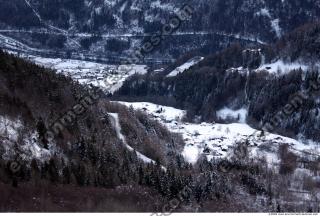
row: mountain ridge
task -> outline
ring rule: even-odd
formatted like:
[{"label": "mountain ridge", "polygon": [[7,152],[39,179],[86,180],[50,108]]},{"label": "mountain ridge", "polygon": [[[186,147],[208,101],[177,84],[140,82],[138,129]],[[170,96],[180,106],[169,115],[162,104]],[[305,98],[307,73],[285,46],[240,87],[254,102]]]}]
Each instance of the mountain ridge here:
[{"label": "mountain ridge", "polygon": [[[8,2],[2,0],[0,3],[3,16],[0,19],[2,34],[10,38],[16,39],[34,48],[44,49],[52,52],[49,57],[54,57],[60,52],[65,57],[69,55],[76,57],[76,53],[81,52],[83,56],[89,53],[97,58],[103,60],[102,56],[112,59],[116,55],[127,58],[133,50],[142,45],[144,41],[148,40],[148,34],[156,33],[175,16],[178,10],[187,5],[193,9],[192,18],[181,25],[175,34],[166,37],[161,47],[155,51],[147,54],[146,59],[151,58],[150,63],[162,60],[166,62],[171,61],[180,57],[186,52],[197,50],[204,54],[209,54],[227,47],[230,43],[239,42],[245,44],[258,44],[260,40],[269,43],[280,37],[284,34],[305,23],[318,19],[319,7],[315,0],[303,4],[296,2],[276,0],[270,1],[258,1],[254,3],[248,0],[235,1],[231,0],[226,1],[218,0],[213,1],[203,0],[199,2],[194,0],[186,1],[176,0],[172,2],[160,1],[161,0],[147,2],[138,0],[132,1],[82,1],[75,3],[74,0],[63,1],[16,0]],[[30,20],[28,24],[24,24],[22,29],[18,21],[6,19],[8,13],[15,13],[18,20]],[[109,48],[116,41],[119,47],[115,50]],[[8,48],[4,43],[1,47]],[[103,38],[105,34],[110,38]]]}]

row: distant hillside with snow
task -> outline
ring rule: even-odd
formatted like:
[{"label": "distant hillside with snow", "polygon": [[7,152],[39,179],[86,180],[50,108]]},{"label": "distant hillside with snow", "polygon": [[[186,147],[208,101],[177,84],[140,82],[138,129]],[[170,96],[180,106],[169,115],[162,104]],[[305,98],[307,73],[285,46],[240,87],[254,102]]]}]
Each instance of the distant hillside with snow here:
[{"label": "distant hillside with snow", "polygon": [[248,0],[192,0],[188,1],[180,0],[168,1],[158,0],[149,0],[145,1],[137,0],[124,1],[120,0],[109,1],[77,0],[58,1],[44,0],[17,0],[7,1],[1,0],[0,5],[0,35],[1,47],[29,54],[51,57],[74,58],[96,59],[110,63],[120,62],[119,58],[129,57],[156,33],[162,30],[164,25],[168,24],[172,18],[176,16],[181,8],[187,4],[192,10],[191,18],[183,22],[175,32],[164,38],[160,48],[145,54],[145,59],[140,59],[140,63],[169,63],[188,52],[196,50],[204,55],[218,51],[236,42],[243,44],[256,44],[269,43],[277,39],[301,25],[319,19],[319,6],[316,0],[304,2],[274,0],[253,2]]},{"label": "distant hillside with snow", "polygon": [[[235,122],[247,123],[254,128],[261,128],[267,123],[276,122],[272,130],[277,133],[294,138],[302,138],[309,139],[319,142],[320,138],[316,129],[319,125],[319,96],[313,92],[317,90],[320,63],[318,58],[320,54],[313,49],[319,47],[319,42],[316,38],[320,35],[319,23],[315,23],[302,26],[285,36],[275,43],[270,45],[252,46],[246,47],[236,44],[214,55],[208,56],[198,62],[193,59],[177,63],[168,70],[150,75],[137,75],[129,78],[114,96],[118,98],[128,100],[132,98],[141,101],[146,101],[187,110],[187,117],[192,123],[197,121],[230,123]],[[292,106],[295,108],[288,114],[283,114],[285,106]],[[275,116],[279,116],[280,120],[274,120]]]},{"label": "distant hillside with snow", "polygon": [[175,133],[181,133],[186,144],[182,153],[186,160],[191,163],[195,164],[202,155],[206,155],[209,161],[213,158],[222,158],[231,157],[236,146],[244,140],[246,140],[249,147],[249,155],[253,158],[260,156],[266,157],[267,161],[270,166],[278,166],[279,160],[277,153],[277,149],[283,144],[288,144],[290,149],[290,150],[303,157],[311,155],[319,155],[320,153],[319,144],[306,141],[306,142],[296,140],[267,132],[261,136],[264,132],[252,128],[243,122],[241,123],[223,124],[217,123],[194,123],[182,122],[186,114],[186,111],[150,103],[140,102],[136,102],[132,103],[128,102],[118,102],[120,103],[138,110],[145,112],[150,116],[160,122],[170,130]]}]

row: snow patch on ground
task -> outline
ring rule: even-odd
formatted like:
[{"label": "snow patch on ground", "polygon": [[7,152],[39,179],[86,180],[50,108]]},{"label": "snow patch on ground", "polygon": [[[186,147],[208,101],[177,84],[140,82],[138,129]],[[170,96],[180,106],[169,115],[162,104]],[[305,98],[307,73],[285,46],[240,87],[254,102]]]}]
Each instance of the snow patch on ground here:
[{"label": "snow patch on ground", "polygon": [[261,65],[256,71],[260,71],[262,70],[267,71],[270,73],[277,74],[282,75],[280,74],[285,74],[293,70],[296,70],[301,69],[305,72],[308,68],[309,67],[305,64],[296,62],[288,63],[287,63],[282,60],[279,60],[273,63]]},{"label": "snow patch on ground", "polygon": [[39,143],[38,138],[38,133],[34,132],[30,134],[29,135],[29,136],[24,139],[24,144],[22,147],[23,151],[25,152],[29,152],[30,156],[41,161],[45,161],[49,160],[54,153],[58,152],[58,151],[55,146],[52,143],[48,145],[48,149],[43,148]]},{"label": "snow patch on ground", "polygon": [[236,68],[232,67],[226,70],[227,73],[237,73],[245,75],[248,75],[249,73],[249,69],[247,68],[245,68],[241,66],[241,67]]},{"label": "snow patch on ground", "polygon": [[0,156],[4,159],[11,159],[18,154],[25,161],[29,161],[29,162],[33,159],[37,159],[41,161],[45,161],[49,159],[51,155],[58,151],[53,143],[49,143],[49,149],[45,149],[39,143],[38,136],[37,132],[24,132],[24,126],[19,119],[11,119],[5,116],[0,116],[0,140],[2,145],[0,147],[4,152],[4,154]]},{"label": "snow patch on ground", "polygon": [[167,75],[167,77],[172,77],[176,76],[181,73],[182,73],[190,68],[194,65],[197,64],[205,58],[201,57],[197,57],[199,56],[195,57],[189,60],[185,63],[181,65]]},{"label": "snow patch on ground", "polygon": [[39,52],[45,52],[45,50],[42,50],[30,47],[29,46],[24,44],[20,42],[19,41],[7,36],[0,34],[0,38],[1,48],[5,48],[4,47],[9,50],[17,50],[15,49],[21,50]]},{"label": "snow patch on ground", "polygon": [[5,116],[0,116],[0,133],[1,139],[4,139],[12,141],[17,141],[19,136],[19,130],[22,129],[22,125],[23,126],[20,120],[13,120]]},{"label": "snow patch on ground", "polygon": [[258,13],[257,11],[256,15],[261,16],[265,16],[269,18],[271,18],[271,15],[268,9],[267,8],[262,8]]},{"label": "snow patch on ground", "polygon": [[217,112],[217,117],[222,120],[236,120],[240,123],[246,123],[246,120],[248,112],[247,109],[243,108],[237,110],[233,110],[226,107],[222,109],[218,111]]},{"label": "snow patch on ground", "polygon": [[154,1],[152,1],[150,5],[152,9],[153,8],[157,8],[158,10],[158,8],[163,10],[166,11],[177,11],[177,7],[176,9],[175,6],[173,4],[169,3],[163,3],[158,0]]},{"label": "snow patch on ground", "polygon": [[172,107],[157,105],[152,103],[144,102],[118,102],[120,103],[127,106],[128,107],[132,107],[136,110],[141,110],[153,115],[153,117],[158,118],[159,118],[168,122],[182,120],[182,118],[186,115],[186,111],[178,109]]},{"label": "snow patch on ground", "polygon": [[282,30],[279,24],[280,20],[279,19],[275,19],[271,21],[271,26],[274,31],[279,39],[280,37],[281,39],[282,34]]}]

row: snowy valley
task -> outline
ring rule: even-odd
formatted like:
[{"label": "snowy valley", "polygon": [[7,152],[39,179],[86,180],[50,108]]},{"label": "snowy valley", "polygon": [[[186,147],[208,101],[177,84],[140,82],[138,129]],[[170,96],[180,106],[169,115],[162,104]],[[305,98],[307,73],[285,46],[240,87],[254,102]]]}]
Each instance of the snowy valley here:
[{"label": "snowy valley", "polygon": [[[120,104],[145,112],[158,122],[160,122],[172,132],[182,134],[184,141],[186,145],[182,153],[186,160],[191,163],[196,163],[199,158],[204,155],[210,160],[213,158],[226,158],[231,156],[235,147],[241,142],[246,141],[250,150],[249,154],[251,158],[262,157],[266,159],[270,165],[279,163],[279,159],[276,152],[281,144],[289,144],[291,150],[303,157],[314,156],[319,155],[319,145],[315,142],[306,140],[300,141],[274,134],[267,133],[261,136],[264,132],[255,129],[246,124],[247,112],[246,108],[235,110],[226,107],[216,112],[217,116],[220,121],[237,121],[237,123],[224,124],[200,122],[198,123],[189,123],[185,121],[187,111],[171,107],[154,104],[146,102],[123,102],[119,101]],[[25,58],[41,66],[55,70],[57,72],[69,77],[81,84],[98,87],[106,93],[113,93],[121,88],[124,82],[133,75],[138,74],[146,74],[148,69],[147,65],[109,65],[86,61],[63,59],[55,59],[32,56],[22,56]],[[286,64],[279,60],[274,63],[261,65],[255,72],[258,73],[265,70],[272,74],[279,74],[278,70],[284,72],[296,69],[307,70],[308,66],[300,64]],[[178,67],[168,74],[167,77],[174,77],[186,71],[203,60],[203,57],[194,57]],[[249,69],[237,68],[239,69],[231,68],[226,71],[243,71]],[[113,118],[116,119],[116,114],[112,114]],[[120,138],[124,142],[125,138]]]},{"label": "snowy valley", "polygon": [[[154,119],[160,122],[171,131],[182,135],[186,145],[182,153],[186,160],[191,163],[196,163],[199,158],[204,155],[210,160],[213,158],[226,158],[231,156],[233,151],[237,144],[244,141],[248,142],[249,152],[250,158],[261,157],[266,159],[270,165],[279,163],[279,159],[276,152],[281,144],[289,144],[291,150],[303,157],[314,156],[319,154],[318,144],[314,142],[305,140],[300,141],[274,134],[267,133],[260,138],[262,132],[253,128],[246,124],[247,112],[245,108],[234,110],[226,107],[216,112],[217,116],[221,121],[231,119],[238,121],[238,123],[225,124],[200,122],[198,123],[189,123],[185,121],[186,110],[182,110],[150,103],[142,102],[118,102],[125,106],[144,111]],[[32,56],[25,56],[23,57],[41,66],[55,70],[59,73],[63,74],[84,85],[92,85],[100,88],[107,93],[113,93],[120,88],[126,79],[135,74],[146,74],[148,69],[146,65],[109,65],[85,61],[62,59],[54,59]],[[296,64],[287,64],[280,61],[275,63],[262,65],[255,71],[264,70],[268,70],[272,73],[278,73],[275,71],[285,71],[302,68],[306,70],[307,66]],[[205,58],[202,57],[194,57],[175,69],[166,76],[173,77],[187,70]],[[40,148],[35,145],[33,148]],[[120,138],[123,142],[125,138]],[[244,70],[242,69],[232,69],[235,70]]]},{"label": "snowy valley", "polygon": [[0,0],[0,212],[163,212],[250,212],[320,212],[320,36],[320,5],[318,0],[300,1],[276,0],[171,0],[14,0],[10,1]]}]

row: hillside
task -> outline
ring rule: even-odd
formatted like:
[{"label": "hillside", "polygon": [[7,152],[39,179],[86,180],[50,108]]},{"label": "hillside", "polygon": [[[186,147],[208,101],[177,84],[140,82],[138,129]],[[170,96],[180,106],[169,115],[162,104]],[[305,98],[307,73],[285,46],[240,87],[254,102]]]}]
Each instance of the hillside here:
[{"label": "hillside", "polygon": [[[201,155],[191,164],[184,161],[191,155],[184,149],[193,147],[189,144],[185,146],[181,136],[168,130],[183,126],[192,130],[199,127],[208,129],[219,125],[204,125],[181,124],[174,121],[184,117],[185,112],[166,107],[156,107],[152,105],[136,104],[141,108],[153,108],[147,115],[143,109],[137,109],[136,105],[125,104],[128,108],[116,102],[109,102],[100,91],[91,86],[83,86],[62,75],[58,75],[53,71],[45,69],[3,52],[0,52],[1,107],[0,186],[2,194],[0,210],[6,212],[49,212],[81,212],[85,211],[102,212],[124,211],[129,212],[166,211],[179,212],[212,211],[219,212],[242,211],[317,211],[317,206],[313,204],[318,197],[311,195],[318,191],[317,181],[318,165],[317,159],[299,151],[293,150],[291,141],[285,137],[279,139],[272,135],[262,142],[257,151],[271,152],[272,157],[277,158],[274,164],[258,154],[254,157],[247,155],[243,158],[237,156],[238,146],[244,145],[244,140],[235,140],[235,145],[224,147],[229,150],[225,157],[209,157],[211,161]],[[189,138],[199,141],[205,135],[202,130],[199,135],[190,134]],[[264,145],[269,141],[277,143],[270,150]],[[178,201],[178,205],[168,204]],[[302,198],[301,193],[309,194]],[[57,126],[57,121],[64,126]],[[300,147],[296,142],[293,147]],[[90,102],[91,97],[97,101]],[[84,101],[90,104],[83,106]],[[230,128],[231,135],[234,129]],[[84,108],[80,109],[81,103]]]},{"label": "hillside", "polygon": [[[135,112],[116,104],[108,102],[102,92],[94,88],[84,87],[68,78],[0,51],[0,74],[1,86],[0,93],[1,103],[0,108],[1,118],[1,144],[0,181],[8,186],[1,185],[3,192],[10,191],[11,185],[18,188],[17,193],[27,190],[33,193],[40,193],[36,188],[41,185],[47,190],[52,185],[66,185],[66,190],[70,190],[74,187],[88,187],[115,188],[119,186],[125,186],[118,192],[113,190],[114,196],[122,196],[121,193],[132,193],[130,187],[141,182],[144,175],[152,169],[157,169],[157,173],[147,174],[153,177],[164,174],[159,167],[176,166],[176,158],[181,150],[183,143],[178,135],[171,134],[163,127],[140,112]],[[24,210],[22,204],[5,209],[12,211]],[[149,183],[141,184],[141,188],[148,188]],[[135,204],[128,200],[129,204],[135,209]],[[41,203],[50,198],[45,195]],[[29,206],[24,206],[30,210],[36,210]],[[2,203],[1,209],[5,208],[6,203]],[[96,189],[93,193],[100,196]],[[54,205],[48,200],[48,205]],[[127,141],[122,140],[125,135]],[[77,210],[86,210],[78,207]],[[9,199],[15,199],[14,195]],[[155,206],[149,209],[155,210]],[[113,204],[117,206],[117,201]],[[112,207],[107,205],[107,209]]]},{"label": "hillside", "polygon": [[132,212],[168,215],[177,212],[277,212],[282,213],[319,212],[320,188],[320,21],[320,0],[295,1],[291,0],[61,0],[0,0],[0,212]]},{"label": "hillside", "polygon": [[[268,123],[274,123],[271,131],[295,138],[311,139],[315,141],[320,141],[317,130],[319,117],[318,113],[319,109],[318,80],[319,75],[318,68],[319,64],[317,50],[319,33],[319,23],[311,25],[306,25],[285,36],[275,44],[255,47],[245,47],[236,44],[227,49],[208,57],[186,70],[174,76],[168,76],[170,70],[154,74],[136,75],[127,80],[124,85],[115,96],[123,100],[148,101],[187,110],[189,121],[224,122],[235,122],[239,121],[238,117],[222,118],[218,115],[226,109],[235,113],[239,111],[247,113],[246,121],[255,128],[263,128]],[[287,114],[283,113],[285,105],[293,105]]]},{"label": "hillside", "polygon": [[[277,39],[301,25],[319,19],[319,5],[316,0],[304,2],[275,0],[264,1],[236,0],[175,0],[170,2],[162,0],[150,0],[146,1],[136,0],[125,1],[121,0],[67,0],[63,1],[39,0],[14,0],[10,1],[0,0],[0,39],[4,48],[30,54],[37,54],[43,56],[98,60],[108,62],[118,62],[132,56],[135,50],[139,50],[146,41],[153,41],[151,35],[160,33],[165,25],[170,23],[172,19],[178,15],[185,4],[190,8],[190,19],[184,20],[175,31],[166,36],[159,46],[151,52],[144,53],[144,58],[138,61],[155,64],[171,62],[188,52],[199,51],[203,56],[220,50],[236,42],[244,45],[269,43]],[[10,14],[15,14],[13,19]]]}]

